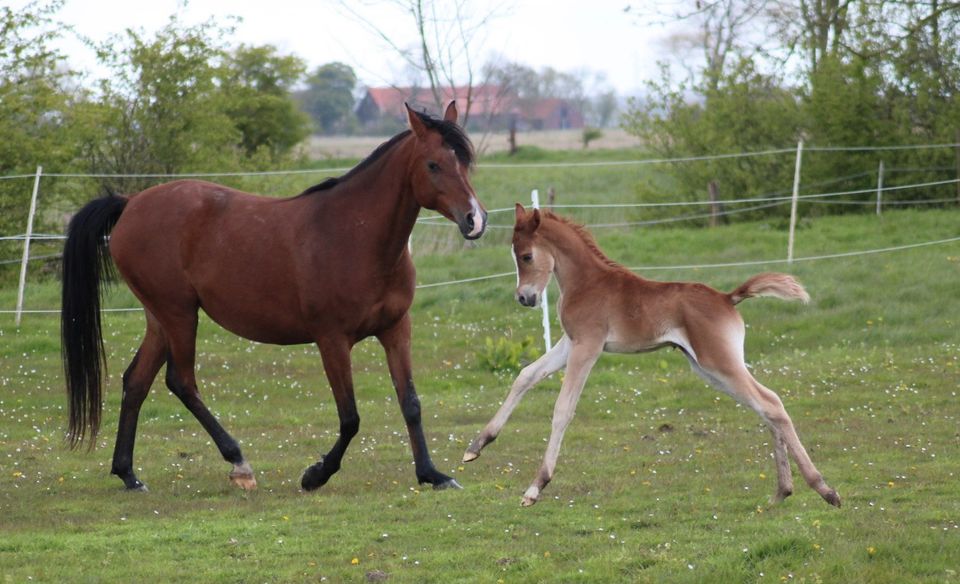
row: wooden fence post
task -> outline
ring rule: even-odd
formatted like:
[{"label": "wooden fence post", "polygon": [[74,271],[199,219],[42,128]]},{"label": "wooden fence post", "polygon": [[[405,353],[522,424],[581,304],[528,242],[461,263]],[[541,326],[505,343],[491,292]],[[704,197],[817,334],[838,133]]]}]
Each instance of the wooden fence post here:
[{"label": "wooden fence post", "polygon": [[711,180],[708,184],[708,195],[710,203],[710,212],[709,227],[717,227],[719,223],[719,218],[720,208],[718,200],[718,188],[715,180]]}]

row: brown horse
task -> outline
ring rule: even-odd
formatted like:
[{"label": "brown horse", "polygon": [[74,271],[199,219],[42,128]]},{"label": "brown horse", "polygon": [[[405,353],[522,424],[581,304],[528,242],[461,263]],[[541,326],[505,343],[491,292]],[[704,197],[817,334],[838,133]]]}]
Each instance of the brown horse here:
[{"label": "brown horse", "polygon": [[[88,431],[92,446],[100,423],[102,369],[105,365],[100,325],[100,282],[111,260],[145,309],[146,331],[142,344],[123,376],[123,395],[112,468],[128,489],[146,489],[133,471],[133,452],[139,410],[159,369],[166,363],[166,384],[209,433],[225,460],[233,464],[230,480],[246,490],[257,487],[254,473],[238,445],[202,403],[194,374],[198,308],[228,330],[251,340],[282,345],[316,343],[338,408],[340,436],[328,454],[304,471],[301,484],[306,491],[320,487],[339,469],[344,452],[360,427],[351,373],[351,349],[358,341],[374,335],[382,345],[412,446],[417,480],[440,488],[460,485],[437,470],[431,462],[421,424],[421,409],[411,374],[411,322],[408,312],[415,292],[415,270],[406,244],[421,207],[437,211],[458,225],[465,239],[480,238],[486,226],[486,214],[467,178],[474,158],[472,143],[457,125],[456,103],[449,103],[442,121],[406,108],[410,129],[391,138],[345,175],[321,183],[292,198],[276,199],[252,195],[211,183],[187,180],[158,185],[130,197],[108,196],[89,203],[70,222],[63,260],[62,348],[70,405],[69,441],[75,447]],[[109,252],[103,242],[110,233]]]},{"label": "brown horse", "polygon": [[557,309],[565,334],[552,349],[520,373],[501,408],[464,453],[464,462],[476,459],[483,447],[494,440],[527,390],[552,373],[566,366],[566,373],[553,415],[552,430],[542,467],[521,501],[525,506],[534,504],[554,473],[563,434],[572,417],[589,372],[602,352],[632,353],[650,351],[669,346],[682,350],[694,371],[712,385],[757,412],[772,432],[779,487],[772,499],[777,503],[792,493],[793,488],[788,451],[808,484],[830,504],[840,507],[840,497],[828,486],[809,458],[778,395],[755,380],[744,364],[744,322],[733,305],[753,296],[770,296],[787,300],[810,300],[802,286],[788,275],[771,273],[756,275],[728,294],[698,283],[657,282],[643,279],[606,257],[586,230],[550,212],[528,211],[517,205],[512,247],[518,270],[517,300],[524,306],[536,307],[552,272],[562,292]]}]

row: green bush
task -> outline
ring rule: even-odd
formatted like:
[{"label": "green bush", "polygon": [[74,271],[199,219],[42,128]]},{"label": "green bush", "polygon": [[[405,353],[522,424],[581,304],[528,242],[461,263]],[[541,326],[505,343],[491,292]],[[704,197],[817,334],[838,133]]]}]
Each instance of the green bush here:
[{"label": "green bush", "polygon": [[478,352],[477,361],[481,368],[494,372],[519,372],[523,361],[530,361],[533,357],[533,347],[534,341],[532,337],[528,336],[518,343],[507,338],[499,338],[496,342],[490,337],[486,337],[483,348]]}]

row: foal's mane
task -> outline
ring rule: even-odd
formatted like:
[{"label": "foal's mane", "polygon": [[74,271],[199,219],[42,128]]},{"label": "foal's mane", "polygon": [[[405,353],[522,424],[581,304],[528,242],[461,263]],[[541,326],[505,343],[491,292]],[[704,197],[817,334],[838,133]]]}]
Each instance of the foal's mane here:
[{"label": "foal's mane", "polygon": [[548,210],[541,210],[541,216],[544,218],[559,224],[575,234],[586,246],[591,253],[606,265],[613,268],[629,271],[626,267],[606,256],[597,244],[595,239],[586,227],[567,218],[556,214]]},{"label": "foal's mane", "polygon": [[[436,118],[424,112],[414,112],[423,123],[428,130],[438,132],[441,136],[443,143],[453,150],[460,163],[468,167],[473,166],[475,159],[475,153],[472,143],[460,126],[453,122]],[[411,134],[411,130],[407,129],[399,133],[380,145],[368,156],[345,174],[339,177],[332,177],[303,191],[299,196],[328,190],[348,180],[369,167],[382,157],[401,141]]]}]

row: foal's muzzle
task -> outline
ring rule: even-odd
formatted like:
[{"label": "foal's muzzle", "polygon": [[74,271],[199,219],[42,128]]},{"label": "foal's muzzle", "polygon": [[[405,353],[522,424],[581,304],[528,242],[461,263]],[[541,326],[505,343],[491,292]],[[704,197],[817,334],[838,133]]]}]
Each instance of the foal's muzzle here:
[{"label": "foal's muzzle", "polygon": [[525,290],[516,292],[516,297],[519,303],[523,306],[532,308],[538,306],[539,296],[536,291],[529,291]]},{"label": "foal's muzzle", "polygon": [[475,207],[475,208],[463,216],[458,225],[461,232],[464,238],[470,240],[475,240],[482,236],[485,231],[487,224],[487,211]]}]

